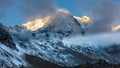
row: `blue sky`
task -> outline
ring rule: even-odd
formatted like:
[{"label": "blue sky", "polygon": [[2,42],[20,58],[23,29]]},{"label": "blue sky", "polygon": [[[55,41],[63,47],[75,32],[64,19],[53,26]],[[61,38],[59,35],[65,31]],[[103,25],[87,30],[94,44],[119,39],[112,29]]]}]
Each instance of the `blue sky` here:
[{"label": "blue sky", "polygon": [[[97,0],[55,0],[55,2],[57,6],[57,7],[62,8],[68,9],[71,13],[71,14],[76,16],[80,16],[80,17],[84,15],[90,16],[89,12],[90,10],[94,5],[93,3],[95,2],[92,2]],[[5,16],[1,18],[0,17],[0,22],[4,23],[2,24],[13,26],[13,25],[22,24],[25,22],[24,19],[23,15],[21,13],[20,9],[15,6],[13,7],[8,7],[4,9],[4,12]],[[14,1],[18,2],[15,4],[21,4],[21,2],[17,0]],[[120,0],[116,0],[114,1],[118,1]]]},{"label": "blue sky", "polygon": [[[24,23],[24,19],[22,15],[21,16],[21,12],[18,8],[14,7],[10,8],[12,7],[8,7],[4,9],[5,16],[1,18],[0,17],[0,22],[4,23],[3,24],[12,26],[17,24],[21,24]],[[79,11],[77,9],[75,2],[75,0],[55,0],[56,3],[58,7],[62,8],[66,8],[67,9],[74,15],[80,16],[81,15]],[[19,3],[20,3],[20,2],[19,1]]]},{"label": "blue sky", "polygon": [[0,22],[6,25],[15,26],[13,25],[22,24],[24,21],[23,16],[21,15],[19,10],[16,8],[7,8],[6,10],[5,8],[4,14],[5,12],[5,16],[4,17],[0,19]]},{"label": "blue sky", "polygon": [[74,0],[56,0],[58,7],[63,8],[65,8],[69,10],[73,15],[78,15],[78,16],[82,14],[78,11],[78,10],[76,6],[77,6],[76,3],[76,1]]}]

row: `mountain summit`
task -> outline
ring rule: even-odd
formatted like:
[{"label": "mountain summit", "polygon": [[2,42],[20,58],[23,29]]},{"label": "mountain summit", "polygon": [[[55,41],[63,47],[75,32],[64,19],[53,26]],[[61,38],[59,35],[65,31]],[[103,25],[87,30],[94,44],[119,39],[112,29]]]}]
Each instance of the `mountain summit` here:
[{"label": "mountain summit", "polygon": [[[13,27],[9,27],[1,24],[0,31],[0,64],[1,62],[0,67],[5,68],[23,68],[21,67],[30,68],[40,68],[38,67],[44,68],[48,68],[48,66],[51,68],[55,68],[72,67],[77,66],[81,64],[90,63],[95,63],[96,61],[101,59],[106,61],[109,63],[113,63],[117,64],[120,63],[119,53],[117,54],[119,57],[114,56],[109,50],[109,48],[105,48],[107,49],[98,46],[96,46],[100,44],[96,44],[92,42],[89,39],[85,38],[84,39],[82,35],[86,32],[85,26],[84,24],[80,22],[75,18],[73,16],[62,11],[60,11],[53,14],[48,21],[50,22],[48,23],[46,23],[43,27],[36,29],[32,31],[29,29],[27,28],[32,28],[36,26],[35,23],[31,26],[29,24],[25,25],[20,25]],[[78,34],[80,37],[79,39],[70,37]],[[112,53],[114,51],[113,49]],[[28,26],[30,27],[25,27]]]}]

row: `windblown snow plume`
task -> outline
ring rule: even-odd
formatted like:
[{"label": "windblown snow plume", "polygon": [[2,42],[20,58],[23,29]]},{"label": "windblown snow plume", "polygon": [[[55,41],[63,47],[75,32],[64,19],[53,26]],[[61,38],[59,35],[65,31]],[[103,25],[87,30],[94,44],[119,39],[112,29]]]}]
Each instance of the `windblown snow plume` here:
[{"label": "windblown snow plume", "polygon": [[75,16],[73,17],[75,18],[79,21],[83,23],[89,23],[93,21],[87,16],[83,16],[82,18]]},{"label": "windblown snow plume", "polygon": [[44,26],[49,22],[50,18],[50,16],[49,16],[47,17],[46,17],[42,19],[36,19],[32,21],[30,21],[22,25],[25,27],[29,30],[34,31]]},{"label": "windblown snow plume", "polygon": [[56,10],[56,5],[54,0],[20,0],[24,3],[21,5],[21,10],[24,17],[26,21],[34,20],[34,19],[43,17],[47,16],[52,13]]},{"label": "windblown snow plume", "polygon": [[[32,21],[29,21],[26,23],[22,25],[27,28],[29,30],[34,31],[45,26],[46,25],[50,25],[48,26],[54,25],[58,26],[59,29],[60,25],[62,28],[62,25],[67,23],[70,24],[71,24],[71,18],[74,19],[74,17],[77,21],[78,23],[78,21],[84,23],[91,22],[90,18],[86,16],[84,16],[81,18],[75,16],[73,17],[68,10],[61,8],[62,9],[58,9],[52,14],[43,18],[38,18]],[[69,26],[70,29],[72,29],[72,27],[70,28],[71,25],[66,25]],[[75,22],[74,24],[76,24]]]},{"label": "windblown snow plume", "polygon": [[112,27],[112,31],[116,31],[120,30],[120,25],[119,25]]},{"label": "windblown snow plume", "polygon": [[58,12],[62,12],[66,14],[70,14],[70,13],[67,9],[61,8],[56,11]]},{"label": "windblown snow plume", "polygon": [[111,27],[113,27],[117,20],[118,22],[120,18],[120,12],[119,14],[120,10],[120,7],[119,9],[120,4],[116,1],[118,0],[77,0],[78,6],[76,6],[80,8],[78,9],[82,12],[79,13],[83,13],[87,15],[91,15],[90,16],[92,19],[93,23],[89,29],[88,29],[90,33],[96,33],[107,32],[111,32]]}]

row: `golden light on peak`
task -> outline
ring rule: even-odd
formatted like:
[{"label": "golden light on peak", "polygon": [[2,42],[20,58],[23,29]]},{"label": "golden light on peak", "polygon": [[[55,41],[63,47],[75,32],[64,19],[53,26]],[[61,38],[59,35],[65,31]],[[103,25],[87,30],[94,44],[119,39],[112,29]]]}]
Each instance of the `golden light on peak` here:
[{"label": "golden light on peak", "polygon": [[91,19],[87,16],[83,16],[82,18],[75,16],[73,17],[75,18],[79,21],[83,23],[88,23],[92,22]]},{"label": "golden light on peak", "polygon": [[46,17],[42,19],[36,19],[32,21],[30,21],[22,25],[25,27],[29,30],[34,31],[44,26],[49,22],[50,16]]},{"label": "golden light on peak", "polygon": [[116,31],[120,30],[120,25],[119,25],[112,27],[112,31]]}]

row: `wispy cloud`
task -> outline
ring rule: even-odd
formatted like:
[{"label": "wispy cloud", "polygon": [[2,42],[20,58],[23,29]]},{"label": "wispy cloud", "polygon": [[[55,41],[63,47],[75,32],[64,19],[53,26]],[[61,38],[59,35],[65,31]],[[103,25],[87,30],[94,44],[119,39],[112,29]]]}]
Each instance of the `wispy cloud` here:
[{"label": "wispy cloud", "polygon": [[45,16],[51,12],[53,12],[55,10],[56,6],[55,2],[53,1],[55,0],[22,0],[23,4],[21,5],[22,13],[27,21],[28,20],[29,20],[37,18],[44,16]]},{"label": "wispy cloud", "polygon": [[90,32],[104,32],[111,31],[111,27],[114,25],[115,21],[119,19],[120,17],[120,12],[119,14],[120,10],[119,6],[120,6],[118,2],[115,0],[81,0],[77,3],[80,4],[78,6],[82,14],[82,11],[84,14],[84,11],[87,15],[89,13],[93,19],[94,24],[92,26],[90,30]]}]

